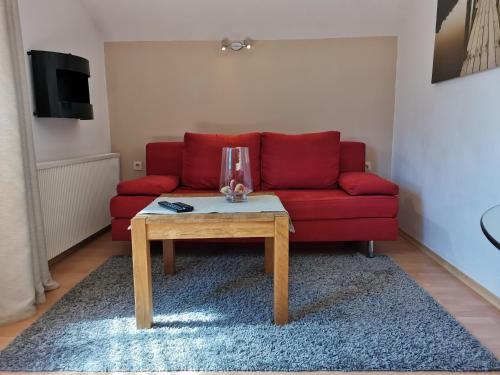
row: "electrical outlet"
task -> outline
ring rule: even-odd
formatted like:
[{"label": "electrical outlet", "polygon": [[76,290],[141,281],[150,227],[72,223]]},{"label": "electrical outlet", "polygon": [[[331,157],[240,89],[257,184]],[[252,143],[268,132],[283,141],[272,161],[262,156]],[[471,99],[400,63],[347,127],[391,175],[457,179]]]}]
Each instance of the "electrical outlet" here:
[{"label": "electrical outlet", "polygon": [[143,170],[143,166],[142,161],[133,161],[133,170],[137,171],[141,171]]},{"label": "electrical outlet", "polygon": [[371,171],[372,167],[371,165],[371,161],[365,161],[365,171]]}]

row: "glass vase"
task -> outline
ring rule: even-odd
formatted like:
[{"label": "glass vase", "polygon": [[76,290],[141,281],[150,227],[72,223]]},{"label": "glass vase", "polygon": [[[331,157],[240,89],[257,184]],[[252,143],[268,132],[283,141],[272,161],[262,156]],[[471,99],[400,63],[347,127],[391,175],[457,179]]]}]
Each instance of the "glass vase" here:
[{"label": "glass vase", "polygon": [[222,150],[221,171],[220,182],[220,192],[225,195],[226,199],[230,202],[245,202],[249,193],[252,192],[252,180],[248,147],[224,147]]}]

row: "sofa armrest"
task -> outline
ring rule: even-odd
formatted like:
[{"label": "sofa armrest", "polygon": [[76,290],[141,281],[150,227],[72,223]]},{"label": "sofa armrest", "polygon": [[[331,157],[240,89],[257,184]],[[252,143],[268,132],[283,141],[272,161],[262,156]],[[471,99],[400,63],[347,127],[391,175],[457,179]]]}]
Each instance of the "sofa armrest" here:
[{"label": "sofa armrest", "polygon": [[127,195],[158,196],[162,194],[171,192],[179,186],[179,177],[177,176],[152,175],[120,182],[117,186],[117,193],[120,195]]},{"label": "sofa armrest", "polygon": [[361,172],[345,172],[340,174],[338,181],[339,186],[346,192],[351,195],[397,195],[399,191],[399,186],[390,181],[371,173]]}]

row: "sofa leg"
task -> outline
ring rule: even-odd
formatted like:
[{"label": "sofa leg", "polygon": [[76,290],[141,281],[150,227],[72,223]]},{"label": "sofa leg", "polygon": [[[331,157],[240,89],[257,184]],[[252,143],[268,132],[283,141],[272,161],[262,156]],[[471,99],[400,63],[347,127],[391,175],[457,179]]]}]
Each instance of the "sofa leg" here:
[{"label": "sofa leg", "polygon": [[368,242],[368,252],[367,256],[370,258],[373,258],[374,256],[374,242],[375,241],[371,240],[369,241]]}]

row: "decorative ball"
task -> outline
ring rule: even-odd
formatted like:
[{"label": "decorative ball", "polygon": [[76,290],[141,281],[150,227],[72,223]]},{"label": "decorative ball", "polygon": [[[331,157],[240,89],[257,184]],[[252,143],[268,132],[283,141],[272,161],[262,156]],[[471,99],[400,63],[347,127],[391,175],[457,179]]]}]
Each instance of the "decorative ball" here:
[{"label": "decorative ball", "polygon": [[244,185],[240,183],[239,183],[235,186],[234,191],[237,194],[242,194],[244,193],[246,189]]}]

